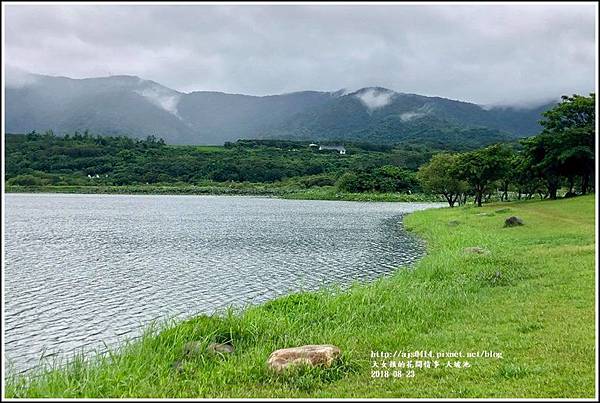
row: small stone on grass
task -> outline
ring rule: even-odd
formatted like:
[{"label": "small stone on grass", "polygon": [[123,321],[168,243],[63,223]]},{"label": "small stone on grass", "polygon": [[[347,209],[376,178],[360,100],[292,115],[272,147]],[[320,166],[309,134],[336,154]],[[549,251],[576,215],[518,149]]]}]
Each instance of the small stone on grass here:
[{"label": "small stone on grass", "polygon": [[520,226],[524,225],[523,220],[520,218],[516,216],[511,216],[505,220],[504,227],[511,227]]},{"label": "small stone on grass", "polygon": [[231,344],[225,343],[212,343],[207,346],[207,351],[214,354],[219,354],[223,355],[227,354],[231,354],[234,352],[234,348]]},{"label": "small stone on grass", "polygon": [[486,255],[490,253],[490,251],[484,248],[480,247],[467,247],[463,249],[464,252],[470,254],[475,254]]},{"label": "small stone on grass", "polygon": [[191,341],[186,343],[183,347],[183,355],[186,357],[193,357],[199,355],[202,351],[202,342],[198,341]]}]

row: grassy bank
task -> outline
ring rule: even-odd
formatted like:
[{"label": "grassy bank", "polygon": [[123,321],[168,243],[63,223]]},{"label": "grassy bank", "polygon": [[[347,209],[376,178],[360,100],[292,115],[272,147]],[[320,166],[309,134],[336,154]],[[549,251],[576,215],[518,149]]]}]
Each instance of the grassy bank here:
[{"label": "grassy bank", "polygon": [[443,201],[439,196],[419,193],[412,194],[400,193],[381,193],[369,192],[357,193],[341,192],[333,187],[320,188],[294,191],[281,195],[282,198],[304,200],[329,200],[352,201],[365,201],[388,202],[439,202]]},{"label": "grassy bank", "polygon": [[439,196],[426,194],[386,193],[376,193],[372,192],[360,193],[341,192],[332,186],[303,189],[287,186],[281,186],[266,184],[256,184],[234,183],[233,184],[207,185],[140,185],[110,186],[106,185],[96,186],[83,186],[69,185],[55,186],[51,185],[41,186],[21,186],[7,185],[5,189],[6,193],[60,193],[83,194],[115,194],[180,195],[234,195],[253,196],[276,197],[288,199],[307,200],[371,201],[407,202],[428,201],[442,201]]},{"label": "grassy bank", "polygon": [[271,196],[283,194],[281,190],[267,186],[207,186],[185,185],[178,186],[168,185],[135,185],[113,186],[108,185],[92,186],[94,185],[86,186],[68,185],[58,186],[46,185],[48,186],[6,186],[6,193],[60,193],[83,194],[138,194],[177,195],[181,194],[198,195],[248,195]]},{"label": "grassy bank", "polygon": [[[475,208],[437,209],[414,213],[405,218],[405,225],[428,242],[428,254],[413,269],[402,270],[370,284],[356,285],[346,291],[326,290],[315,293],[294,294],[257,307],[220,316],[202,316],[157,332],[149,331],[141,340],[122,347],[120,351],[86,362],[75,360],[67,368],[38,374],[34,379],[12,378],[7,381],[6,395],[12,397],[549,397],[594,397],[594,282],[594,196],[588,196],[565,200],[507,203]],[[456,359],[439,358],[440,368],[416,369],[414,378],[371,378],[371,351],[401,351],[466,352],[489,351],[502,354],[502,358],[461,358],[472,365],[468,368],[446,368],[447,361],[454,363]],[[268,372],[265,362],[270,352],[278,348],[312,343],[333,343],[343,350],[342,358],[330,369],[301,370],[283,377]],[[189,340],[208,342],[231,340],[237,352],[224,359],[204,354],[185,362],[182,373],[174,371],[171,364],[181,357],[182,346]],[[522,227],[502,228],[506,216],[517,215],[526,223]],[[476,245],[488,250],[489,254],[468,254],[462,249]]]}]

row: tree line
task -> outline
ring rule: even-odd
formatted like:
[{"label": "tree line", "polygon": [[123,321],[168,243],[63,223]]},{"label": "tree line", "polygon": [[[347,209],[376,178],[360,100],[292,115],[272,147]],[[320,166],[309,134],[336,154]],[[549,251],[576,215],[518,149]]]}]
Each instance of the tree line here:
[{"label": "tree line", "polygon": [[561,102],[543,114],[543,118],[540,122],[543,128],[540,134],[520,141],[516,144],[497,144],[480,149],[462,153],[442,153],[434,155],[429,162],[420,167],[416,176],[425,191],[442,195],[451,207],[457,204],[465,204],[469,196],[473,198],[474,202],[478,207],[495,193],[500,193],[500,200],[508,200],[510,190],[515,194],[517,199],[530,198],[537,194],[542,198],[557,199],[560,187],[566,188],[565,197],[589,193],[593,189],[595,162],[595,93],[588,96],[575,95],[562,97]]},{"label": "tree line", "polygon": [[[346,143],[347,155],[319,152],[308,146],[310,142],[267,140],[241,140],[221,146],[170,146],[154,136],[142,139],[93,135],[87,132],[58,136],[49,131],[45,133],[6,134],[5,181],[9,186],[32,186],[103,185],[118,186],[152,184],[198,184],[208,181],[261,183],[290,182],[302,188],[339,185],[346,191],[415,191],[418,184],[414,178],[416,169],[438,151],[417,145],[380,146],[358,143]],[[352,175],[358,176],[360,180],[351,181]],[[395,183],[395,179],[402,179],[402,183]]]}]

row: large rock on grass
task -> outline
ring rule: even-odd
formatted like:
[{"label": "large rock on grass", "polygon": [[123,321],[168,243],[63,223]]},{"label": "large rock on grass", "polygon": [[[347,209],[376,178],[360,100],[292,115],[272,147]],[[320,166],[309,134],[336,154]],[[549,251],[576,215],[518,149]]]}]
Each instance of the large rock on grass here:
[{"label": "large rock on grass", "polygon": [[504,227],[511,227],[520,226],[524,225],[523,220],[520,218],[516,216],[511,216],[505,220]]},{"label": "large rock on grass", "polygon": [[320,366],[328,367],[340,356],[341,352],[339,348],[333,345],[306,345],[302,346],[277,350],[272,352],[267,362],[269,368],[276,372],[282,372],[289,367],[305,365],[313,367]]}]

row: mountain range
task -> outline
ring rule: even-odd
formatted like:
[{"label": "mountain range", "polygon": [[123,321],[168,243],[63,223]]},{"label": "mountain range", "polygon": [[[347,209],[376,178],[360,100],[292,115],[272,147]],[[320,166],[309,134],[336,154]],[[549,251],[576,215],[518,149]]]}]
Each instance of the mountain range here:
[{"label": "mountain range", "polygon": [[315,141],[365,141],[377,143],[395,143],[404,141],[423,142],[436,144],[459,143],[481,145],[533,135],[539,132],[541,113],[555,104],[551,103],[529,108],[507,107],[484,107],[476,104],[442,98],[403,93],[380,87],[370,87],[351,92],[343,90],[332,92],[306,91],[267,96],[255,96],[204,91],[185,93],[174,90],[152,81],[133,76],[114,76],[99,78],[76,79],[32,74],[28,74],[26,79],[13,84],[8,76],[5,97],[5,128],[7,133],[42,132],[51,129],[57,134],[89,131],[94,134],[142,137],[153,135],[173,144],[221,144],[239,139],[260,138],[297,139]]}]

